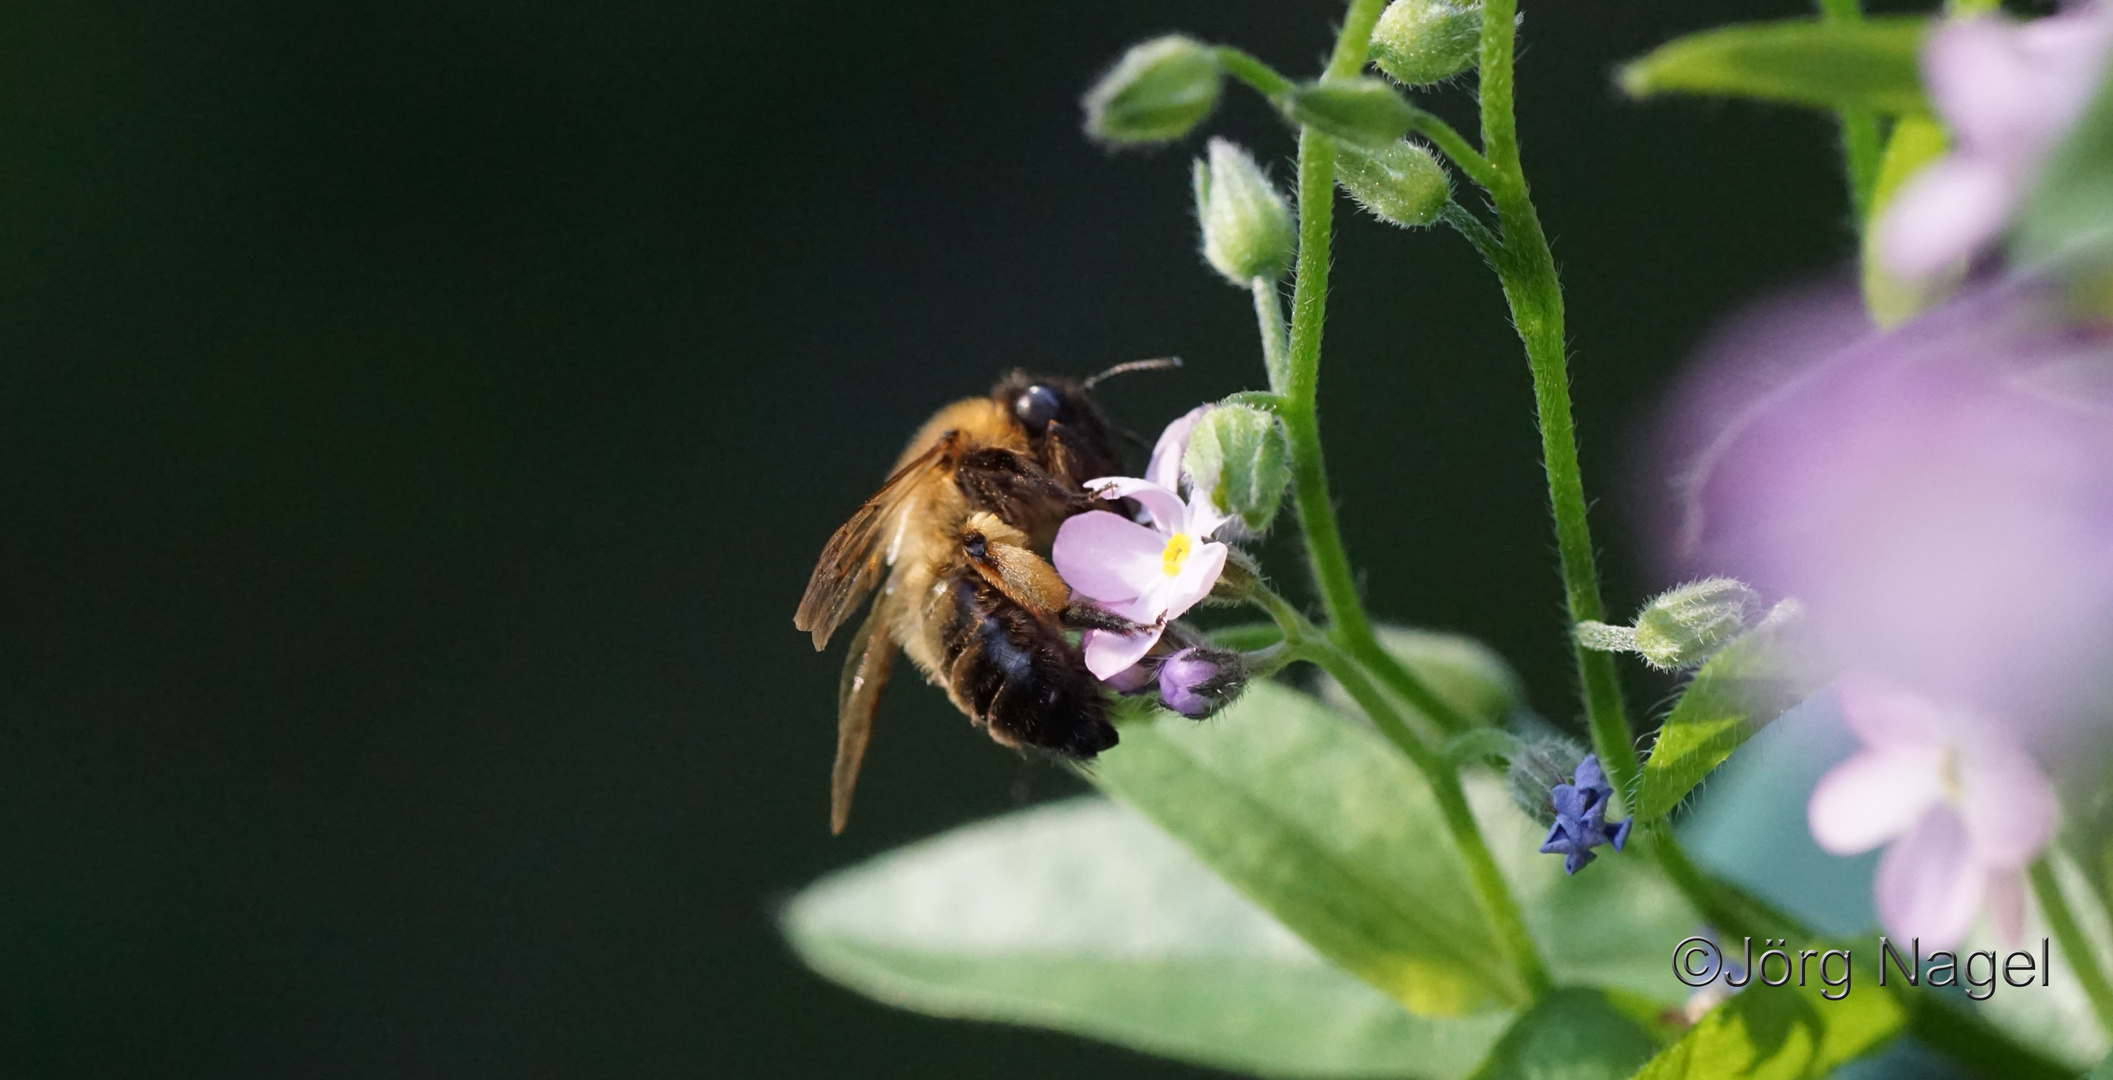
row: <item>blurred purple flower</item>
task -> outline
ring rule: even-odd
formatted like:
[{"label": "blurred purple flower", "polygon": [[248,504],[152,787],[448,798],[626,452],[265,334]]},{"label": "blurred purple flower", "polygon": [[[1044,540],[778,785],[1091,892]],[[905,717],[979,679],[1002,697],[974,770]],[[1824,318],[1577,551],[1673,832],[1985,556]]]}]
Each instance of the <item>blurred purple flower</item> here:
[{"label": "blurred purple flower", "polygon": [[1772,595],[1801,598],[1820,643],[1832,660],[1974,714],[2004,717],[2028,741],[2050,733],[2050,723],[2106,701],[2113,648],[2113,335],[2066,321],[2054,285],[2015,281],[1977,289],[1887,334],[1871,334],[1846,294],[1813,293],[1780,303],[1721,340],[1674,406],[1676,428],[1663,452],[1691,463],[1678,481],[1681,520],[1669,575],[1732,574]]},{"label": "blurred purple flower", "polygon": [[2032,759],[2002,737],[2000,727],[1941,709],[1924,698],[1865,678],[1844,678],[1839,689],[1841,713],[1866,748],[1822,777],[1808,804],[1809,827],[1820,846],[1833,854],[1851,855],[1889,844],[1878,866],[1875,889],[1879,917],[1888,932],[1902,938],[1919,937],[1931,949],[1951,949],[1961,942],[1985,905],[2006,940],[2015,943],[2022,933],[2026,866],[2046,844],[2053,829],[2057,803],[2051,785]]},{"label": "blurred purple flower", "polygon": [[1881,264],[1892,274],[1909,279],[1927,278],[1979,253],[2003,232],[2047,155],[2081,117],[2103,79],[2109,46],[2113,46],[2113,2],[2074,3],[2059,14],[2019,24],[1994,14],[1948,21],[1931,33],[1922,53],[1923,80],[1937,111],[1953,134],[1954,150],[1922,170],[1903,186],[1874,226],[1875,249]]}]

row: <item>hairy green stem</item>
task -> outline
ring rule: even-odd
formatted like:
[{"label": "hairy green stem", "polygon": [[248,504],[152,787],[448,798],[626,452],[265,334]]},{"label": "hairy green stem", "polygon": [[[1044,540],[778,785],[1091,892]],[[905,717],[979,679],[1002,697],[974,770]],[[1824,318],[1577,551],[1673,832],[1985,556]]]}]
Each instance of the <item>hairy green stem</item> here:
[{"label": "hairy green stem", "polygon": [[1484,840],[1455,768],[1413,732],[1390,700],[1369,679],[1349,655],[1328,643],[1310,643],[1303,653],[1329,673],[1371,718],[1375,726],[1409,758],[1430,784],[1446,826],[1462,856],[1488,922],[1532,999],[1543,998],[1553,985],[1523,915]]},{"label": "hairy green stem", "polygon": [[2113,990],[2092,943],[2082,930],[2061,889],[2049,856],[2044,855],[2030,866],[2030,878],[2035,895],[2051,929],[2103,1028],[2113,1032]]},{"label": "hairy green stem", "polygon": [[1486,188],[1495,182],[1495,174],[1488,160],[1478,152],[1450,125],[1440,118],[1422,109],[1411,106],[1412,117],[1410,130],[1423,136],[1477,184]]},{"label": "hairy green stem", "polygon": [[[1604,617],[1572,416],[1564,336],[1563,297],[1553,257],[1529,194],[1521,163],[1513,109],[1513,61],[1516,0],[1485,0],[1480,52],[1482,142],[1494,173],[1489,191],[1501,222],[1504,248],[1497,270],[1529,362],[1542,438],[1542,449],[1571,624]],[[1641,765],[1626,720],[1614,656],[1584,649],[1571,643],[1595,751],[1620,791],[1633,798]]]},{"label": "hairy green stem", "polygon": [[1285,324],[1276,280],[1258,276],[1250,283],[1267,372],[1272,392],[1281,395],[1285,390],[1288,377],[1289,358]]}]

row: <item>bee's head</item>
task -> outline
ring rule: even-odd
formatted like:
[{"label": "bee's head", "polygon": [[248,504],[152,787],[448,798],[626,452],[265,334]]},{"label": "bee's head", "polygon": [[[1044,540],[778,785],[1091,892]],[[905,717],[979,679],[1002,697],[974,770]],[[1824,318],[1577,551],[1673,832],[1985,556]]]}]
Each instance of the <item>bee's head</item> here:
[{"label": "bee's head", "polygon": [[993,395],[1025,429],[1031,437],[1039,438],[1047,434],[1053,424],[1063,428],[1072,428],[1099,418],[1099,408],[1079,382],[1068,377],[1038,375],[1022,371],[1015,371],[1006,376],[994,390]]}]

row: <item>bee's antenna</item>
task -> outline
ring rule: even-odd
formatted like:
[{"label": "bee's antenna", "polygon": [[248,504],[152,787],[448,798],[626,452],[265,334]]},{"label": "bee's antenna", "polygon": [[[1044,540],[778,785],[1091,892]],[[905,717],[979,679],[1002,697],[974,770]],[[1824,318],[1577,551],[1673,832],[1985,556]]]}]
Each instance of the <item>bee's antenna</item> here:
[{"label": "bee's antenna", "polygon": [[1114,376],[1138,371],[1175,369],[1183,366],[1180,357],[1168,356],[1156,358],[1143,359],[1120,363],[1088,378],[1081,384],[1084,389],[1090,390],[1098,383]]}]

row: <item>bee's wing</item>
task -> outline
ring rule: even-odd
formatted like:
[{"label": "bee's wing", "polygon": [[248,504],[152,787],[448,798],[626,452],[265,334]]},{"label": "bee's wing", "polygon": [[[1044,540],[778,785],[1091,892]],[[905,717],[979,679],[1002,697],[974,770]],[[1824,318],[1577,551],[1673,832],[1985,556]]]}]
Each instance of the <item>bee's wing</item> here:
[{"label": "bee's wing", "polygon": [[857,778],[871,734],[873,721],[881,693],[885,687],[898,646],[886,629],[885,600],[875,605],[854,636],[840,685],[838,747],[832,773],[831,832],[839,835],[846,826]]},{"label": "bee's wing", "polygon": [[883,558],[882,533],[898,507],[945,459],[955,440],[946,437],[897,471],[829,540],[813,572],[795,618],[795,627],[811,633],[816,650],[824,649],[833,633],[879,581]]}]

